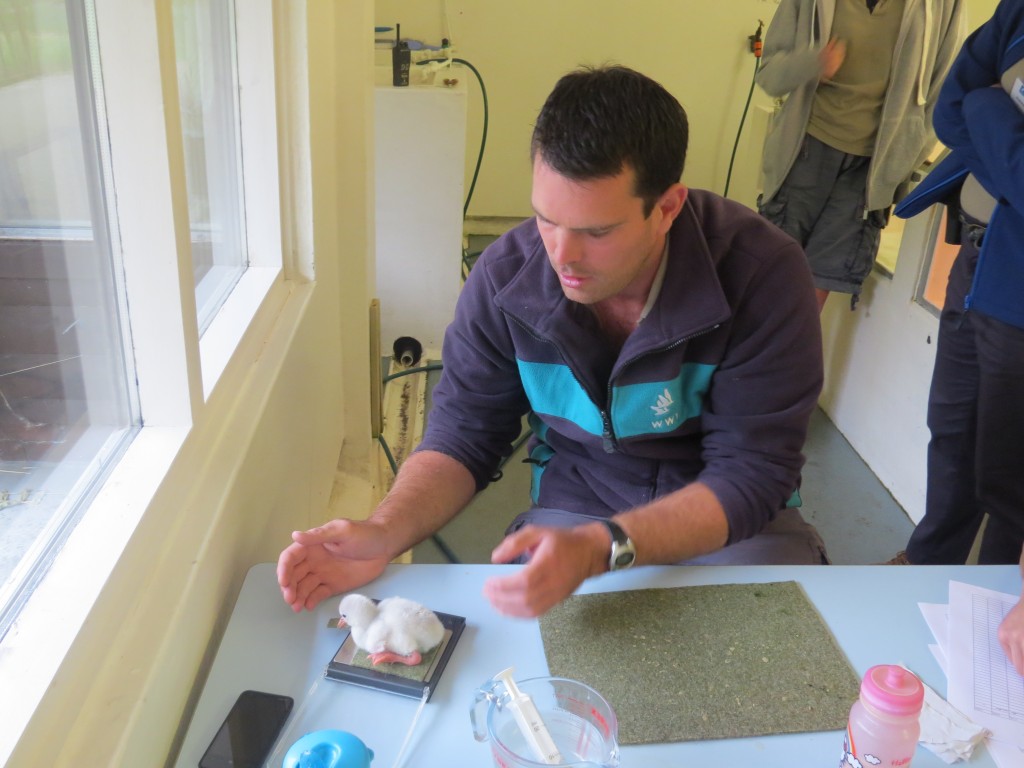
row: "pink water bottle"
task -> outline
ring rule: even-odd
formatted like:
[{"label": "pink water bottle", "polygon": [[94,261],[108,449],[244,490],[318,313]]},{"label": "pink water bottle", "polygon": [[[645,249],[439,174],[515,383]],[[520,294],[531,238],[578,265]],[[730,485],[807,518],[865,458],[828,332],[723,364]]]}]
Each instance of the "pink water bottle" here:
[{"label": "pink water bottle", "polygon": [[844,747],[844,752],[840,768],[847,768],[851,766],[905,768],[910,766],[920,734],[919,716],[922,708],[924,693],[923,685],[913,673],[897,665],[878,665],[867,670],[860,688],[860,697],[851,708]]}]

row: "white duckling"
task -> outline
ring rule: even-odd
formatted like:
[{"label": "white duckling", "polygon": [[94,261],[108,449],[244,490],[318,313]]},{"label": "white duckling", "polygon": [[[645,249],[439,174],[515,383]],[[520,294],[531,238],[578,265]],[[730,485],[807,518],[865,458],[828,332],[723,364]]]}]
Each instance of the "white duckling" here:
[{"label": "white duckling", "polygon": [[444,627],[436,615],[425,607],[405,598],[390,597],[376,603],[362,594],[350,594],[341,599],[339,628],[347,625],[357,646],[366,652],[374,665],[385,662],[395,662],[413,666],[420,664],[422,660],[421,653],[431,650],[440,643],[444,635]]}]

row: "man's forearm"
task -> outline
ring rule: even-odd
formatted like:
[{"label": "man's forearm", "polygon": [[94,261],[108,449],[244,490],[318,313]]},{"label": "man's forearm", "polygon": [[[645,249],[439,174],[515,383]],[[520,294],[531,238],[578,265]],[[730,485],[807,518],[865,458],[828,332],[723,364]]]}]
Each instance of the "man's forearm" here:
[{"label": "man's forearm", "polygon": [[644,506],[615,517],[636,545],[639,564],[670,564],[713,552],[724,547],[728,539],[729,528],[724,509],[715,494],[704,484],[696,482]]},{"label": "man's forearm", "polygon": [[1022,583],[1021,588],[1021,598],[1024,602],[1024,548],[1023,546],[1019,562],[1019,569],[1021,576]]},{"label": "man's forearm", "polygon": [[411,454],[403,463],[391,489],[371,516],[370,521],[386,527],[393,547],[393,556],[397,556],[435,533],[465,507],[475,494],[475,481],[467,468],[451,457],[434,451],[422,451]]}]

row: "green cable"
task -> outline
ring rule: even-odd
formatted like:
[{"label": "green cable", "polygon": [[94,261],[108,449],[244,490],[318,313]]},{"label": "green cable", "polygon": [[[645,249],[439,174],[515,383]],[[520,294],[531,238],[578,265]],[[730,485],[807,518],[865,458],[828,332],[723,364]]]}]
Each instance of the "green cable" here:
[{"label": "green cable", "polygon": [[737,133],[729,165],[723,197],[728,197],[729,188],[733,169],[733,165],[735,158],[740,138],[747,114],[755,84],[756,75],[759,69],[760,61],[760,57],[755,57],[755,66],[746,102]]},{"label": "green cable", "polygon": [[437,370],[442,370],[442,363],[431,363],[423,366],[401,370],[387,375],[382,378],[382,383],[386,383],[394,379],[413,374],[423,372],[427,372]]}]

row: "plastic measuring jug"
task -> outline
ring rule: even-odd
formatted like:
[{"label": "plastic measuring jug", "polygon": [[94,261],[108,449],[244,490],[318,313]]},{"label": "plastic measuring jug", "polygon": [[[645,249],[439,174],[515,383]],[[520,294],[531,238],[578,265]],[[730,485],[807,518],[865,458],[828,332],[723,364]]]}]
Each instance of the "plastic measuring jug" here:
[{"label": "plastic measuring jug", "polygon": [[[532,678],[512,684],[512,691],[500,674],[477,689],[470,711],[475,738],[480,742],[490,740],[495,765],[501,768],[537,768],[551,765],[576,768],[619,768],[618,722],[610,705],[597,691],[578,681],[549,677]],[[548,744],[547,735],[557,749],[557,757],[544,757],[538,753],[536,737],[524,732],[527,723],[519,706],[524,697],[533,714],[528,720],[543,733],[542,743]]]}]

